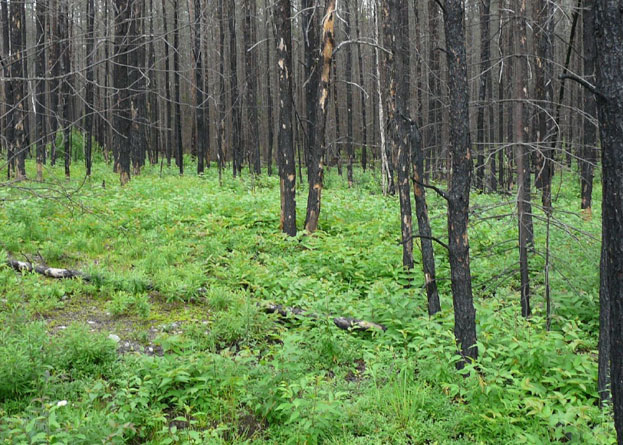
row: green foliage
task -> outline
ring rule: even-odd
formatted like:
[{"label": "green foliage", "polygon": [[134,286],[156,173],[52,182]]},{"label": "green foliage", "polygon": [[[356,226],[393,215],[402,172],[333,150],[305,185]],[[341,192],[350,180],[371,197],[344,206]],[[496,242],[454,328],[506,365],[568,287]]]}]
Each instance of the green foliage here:
[{"label": "green foliage", "polygon": [[[319,233],[288,238],[279,232],[279,180],[275,177],[233,179],[224,174],[222,188],[213,169],[200,177],[147,167],[122,190],[107,164],[94,163],[92,178],[68,202],[35,198],[19,190],[1,189],[0,234],[5,252],[87,272],[92,280],[53,280],[0,267],[0,443],[325,443],[330,444],[435,443],[441,444],[560,443],[614,444],[611,412],[598,409],[596,355],[598,326],[599,186],[595,191],[594,219],[586,220],[574,213],[579,201],[575,177],[567,174],[557,195],[551,241],[552,331],[545,331],[543,287],[545,224],[535,218],[535,251],[530,258],[534,315],[528,322],[520,317],[516,246],[514,203],[493,195],[473,195],[470,226],[473,284],[477,313],[480,359],[457,373],[448,259],[445,251],[435,244],[442,312],[429,319],[416,241],[416,268],[408,273],[401,268],[400,224],[397,198],[381,196],[378,172],[355,172],[356,187],[349,189],[334,171],[328,172]],[[386,333],[347,333],[334,328],[331,315],[351,316],[385,324]],[[260,310],[266,301],[304,308],[316,316],[281,320]],[[428,197],[433,234],[444,240],[446,231],[445,202],[431,193]],[[140,352],[119,355],[127,341],[140,344]],[[61,169],[44,172],[66,188]],[[298,199],[298,223],[301,228],[305,201]],[[120,344],[108,339],[110,331],[121,336]]]}]

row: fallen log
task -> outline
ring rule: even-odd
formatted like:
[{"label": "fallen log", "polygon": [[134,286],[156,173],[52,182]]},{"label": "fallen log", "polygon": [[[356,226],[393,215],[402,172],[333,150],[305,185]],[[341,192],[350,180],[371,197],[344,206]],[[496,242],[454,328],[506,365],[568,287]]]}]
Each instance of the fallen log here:
[{"label": "fallen log", "polygon": [[86,281],[90,280],[89,276],[79,271],[61,268],[53,268],[24,261],[20,261],[12,259],[8,259],[6,264],[16,270],[22,272],[34,272],[50,278],[61,279],[81,278]]},{"label": "fallen log", "polygon": [[[383,332],[387,329],[384,325],[349,317],[335,317],[333,320],[335,326],[343,330],[360,331],[379,331]],[[276,304],[269,303],[262,306],[265,313],[276,314],[285,319],[289,317],[304,317],[314,319],[320,319],[321,317],[316,314],[309,312],[297,307],[288,307]]]}]

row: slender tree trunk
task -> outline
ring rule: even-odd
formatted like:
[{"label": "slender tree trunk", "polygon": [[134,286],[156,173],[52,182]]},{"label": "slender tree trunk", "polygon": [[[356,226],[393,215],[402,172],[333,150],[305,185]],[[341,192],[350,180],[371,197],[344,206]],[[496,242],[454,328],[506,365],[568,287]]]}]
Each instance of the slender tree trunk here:
[{"label": "slender tree trunk", "polygon": [[316,142],[310,154],[309,175],[309,187],[305,227],[308,232],[313,233],[317,229],[320,211],[324,169],[323,160],[325,153],[325,131],[328,106],[331,68],[335,43],[334,36],[335,4],[335,0],[327,0],[326,9],[322,21],[323,39],[321,72],[316,113]]},{"label": "slender tree trunk", "polygon": [[316,118],[317,96],[319,89],[321,67],[320,66],[319,52],[320,44],[320,21],[322,12],[318,4],[318,0],[302,0],[302,26],[304,49],[304,63],[306,122],[307,122],[306,129],[305,163],[308,168],[308,180],[311,181],[312,170],[310,167],[310,156],[316,144]]},{"label": "slender tree trunk", "polygon": [[268,176],[272,175],[272,161],[273,155],[274,135],[273,112],[272,84],[271,81],[271,72],[270,68],[271,64],[270,50],[271,46],[270,31],[270,23],[271,21],[269,13],[269,0],[265,0],[264,7],[266,15],[266,65],[267,69],[266,74],[267,114],[267,153],[266,157],[267,169]]},{"label": "slender tree trunk", "polygon": [[422,184],[424,180],[424,156],[422,148],[422,140],[421,135],[415,123],[412,123],[410,138],[412,163],[413,165],[413,182],[416,211],[420,241],[423,271],[425,278],[425,284],[427,293],[428,309],[428,314],[433,315],[441,310],[440,302],[436,279],[434,252],[432,241],[432,232],[429,221],[425,189]]},{"label": "slender tree trunk", "polygon": [[428,6],[429,18],[429,32],[430,36],[429,45],[429,61],[430,69],[428,75],[428,130],[426,136],[426,146],[431,160],[430,165],[433,178],[441,178],[443,169],[443,160],[441,154],[441,128],[442,124],[441,120],[442,116],[441,91],[440,79],[441,73],[438,47],[440,46],[438,24],[439,9],[435,0],[429,0]]},{"label": "slender tree trunk", "polygon": [[155,13],[154,9],[153,0],[150,0],[149,7],[150,14],[149,25],[149,33],[150,37],[149,46],[149,59],[148,63],[149,71],[149,82],[150,86],[149,97],[149,114],[151,117],[152,128],[151,129],[151,154],[150,161],[152,165],[156,165],[159,160],[159,154],[162,149],[161,129],[161,125],[159,101],[159,86],[158,77],[156,66],[156,55],[154,41],[154,17]]},{"label": "slender tree trunk", "polygon": [[175,94],[175,129],[177,149],[176,153],[177,153],[176,159],[179,169],[180,175],[183,175],[184,169],[184,162],[183,155],[184,151],[182,133],[181,108],[181,96],[180,73],[180,68],[179,55],[180,51],[179,34],[179,7],[178,0],[174,0],[173,5],[174,12],[173,21],[174,44],[173,53],[173,70]]},{"label": "slender tree trunk", "polygon": [[166,133],[166,137],[164,141],[165,149],[167,160],[167,166],[171,167],[171,161],[173,149],[173,139],[172,118],[173,112],[172,108],[173,102],[171,96],[170,63],[170,49],[169,36],[166,5],[165,0],[162,0],[162,13],[164,36],[163,40],[164,42],[165,56],[164,60],[165,66],[165,97],[166,103],[165,118],[163,123]]},{"label": "slender tree trunk", "polygon": [[219,62],[219,109],[218,132],[218,147],[217,158],[219,177],[219,183],[222,183],[222,172],[225,162],[224,150],[225,144],[225,121],[226,117],[225,112],[225,107],[226,99],[225,90],[224,51],[225,53],[224,36],[225,18],[223,4],[223,0],[218,0],[217,9],[218,7],[217,14],[219,18],[219,38],[218,42]]},{"label": "slender tree trunk", "polygon": [[290,0],[278,0],[275,6],[274,16],[277,47],[279,90],[279,105],[280,111],[279,115],[278,152],[280,180],[281,204],[281,227],[283,232],[291,236],[296,236],[296,204],[295,200],[296,188],[296,176],[294,156],[292,110],[294,101],[292,83],[292,47],[291,24],[291,7]]},{"label": "slender tree trunk", "polygon": [[248,136],[247,145],[247,150],[249,151],[250,167],[251,171],[256,174],[261,174],[261,162],[259,138],[259,128],[257,108],[257,83],[258,79],[257,66],[257,48],[254,48],[256,40],[256,35],[254,21],[256,17],[256,0],[244,0],[243,6],[245,19],[243,28],[245,48],[245,72],[246,96],[248,127],[247,136]]},{"label": "slender tree trunk", "polygon": [[[353,166],[354,160],[353,137],[353,93],[352,89],[353,77],[352,71],[353,71],[352,62],[354,45],[348,45],[346,56],[345,72],[346,82],[347,128],[346,153],[348,158],[347,167],[347,179],[350,188],[353,184]],[[351,40],[351,19],[352,9],[350,4],[350,0],[344,0],[345,32],[347,40]],[[408,10],[405,12],[408,14]]]},{"label": "slender tree trunk", "polygon": [[37,180],[42,182],[43,176],[43,165],[45,157],[45,153],[47,137],[46,118],[46,85],[43,79],[46,75],[46,25],[48,13],[48,0],[39,0],[36,4],[36,27],[37,49],[35,71],[36,76],[38,79],[36,83],[36,104],[35,108],[36,116],[36,141],[37,147],[36,152],[37,174]]},{"label": "slender tree trunk", "polygon": [[462,358],[457,366],[462,367],[466,360],[475,360],[477,356],[475,313],[472,293],[468,234],[469,200],[472,166],[470,150],[471,145],[469,127],[469,91],[467,77],[467,63],[464,32],[464,5],[462,0],[445,0],[445,23],[446,49],[450,96],[450,141],[452,174],[447,198],[448,202],[448,221],[449,253],[455,322],[455,336]]},{"label": "slender tree trunk", "polygon": [[537,130],[537,141],[539,145],[539,150],[536,154],[537,159],[535,185],[542,190],[542,201],[545,212],[550,215],[552,211],[551,192],[551,185],[553,173],[553,153],[552,138],[553,134],[551,117],[553,113],[552,107],[553,97],[553,49],[554,23],[554,3],[546,2],[537,9],[537,30],[535,34],[536,53],[537,57],[535,67],[536,74],[535,91],[536,99],[539,103]]},{"label": "slender tree trunk", "polygon": [[130,179],[130,157],[131,147],[130,143],[131,127],[131,120],[129,71],[129,53],[131,49],[130,40],[131,0],[115,0],[116,13],[115,18],[115,55],[113,75],[113,85],[115,89],[114,110],[115,142],[118,158],[119,172],[121,185],[127,184]]},{"label": "slender tree trunk", "polygon": [[335,140],[333,146],[333,155],[329,154],[333,165],[337,164],[337,167],[339,176],[343,176],[342,165],[341,140],[342,131],[341,131],[339,102],[338,90],[337,85],[338,81],[337,76],[337,68],[335,63],[333,66],[333,93],[335,132]]},{"label": "slender tree trunk", "polygon": [[[6,125],[7,129],[6,133],[9,147],[7,153],[9,178],[12,166],[17,179],[25,179],[25,170],[22,161],[26,148],[26,126],[25,122],[27,118],[24,105],[25,101],[25,87],[23,67],[24,45],[22,29],[23,23],[23,10],[25,6],[23,1],[12,0],[8,6],[3,10],[7,12],[7,19],[4,23],[9,23],[9,45],[10,50],[8,59],[9,69],[9,80],[6,84],[7,88],[6,93],[8,108]],[[15,161],[17,158],[17,166]]]},{"label": "slender tree trunk", "polygon": [[[361,146],[361,163],[363,171],[365,172],[367,167],[367,157],[368,141],[367,124],[366,101],[365,87],[363,65],[363,45],[359,44],[357,48],[359,76],[359,84],[361,88],[360,92],[361,114],[361,131],[362,135]],[[359,0],[354,0],[354,7],[355,22],[356,34],[356,38],[359,42],[361,38],[361,32],[359,18],[359,14],[360,10],[359,5]]]},{"label": "slender tree trunk", "polygon": [[383,45],[391,52],[385,55],[384,63],[388,74],[386,94],[389,128],[388,134],[391,150],[397,161],[397,177],[400,205],[401,229],[403,253],[403,267],[408,270],[412,269],[414,265],[413,252],[412,215],[410,196],[409,173],[410,168],[409,133],[409,112],[408,108],[409,88],[409,58],[410,52],[408,38],[409,33],[408,10],[406,0],[382,0]]},{"label": "slender tree trunk", "polygon": [[237,60],[236,23],[236,4],[235,0],[229,0],[228,20],[230,43],[229,41],[230,79],[231,100],[232,124],[232,135],[233,173],[234,177],[241,174],[243,159],[243,154],[241,142],[241,134],[242,128],[241,124],[242,114],[242,110],[240,104],[240,93],[238,85]]},{"label": "slender tree trunk", "polygon": [[518,22],[519,54],[518,62],[519,68],[516,78],[515,85],[514,126],[515,132],[514,136],[516,141],[515,154],[517,169],[517,182],[518,186],[517,201],[519,228],[519,253],[521,284],[521,300],[522,316],[527,317],[531,316],[530,301],[530,286],[528,268],[528,262],[529,228],[527,219],[530,212],[528,205],[530,191],[526,185],[529,181],[530,170],[529,157],[525,145],[528,141],[528,125],[526,117],[526,109],[528,97],[527,59],[525,55],[527,51],[526,10],[526,0],[517,0],[516,8],[519,13]]},{"label": "slender tree trunk", "polygon": [[[385,115],[383,103],[383,92],[381,74],[381,61],[380,52],[378,48],[375,49],[376,73],[376,93],[377,103],[373,110],[377,110],[378,124],[379,130],[381,166],[382,174],[382,188],[384,196],[391,192],[391,188],[393,183],[393,174],[390,160],[388,159],[387,148],[385,133]],[[379,35],[378,10],[378,0],[375,0],[374,5],[375,5],[374,16],[375,20],[374,24],[375,42],[380,43]]]},{"label": "slender tree trunk", "polygon": [[87,53],[86,86],[86,108],[85,125],[86,129],[85,136],[86,140],[85,151],[85,159],[86,175],[90,177],[92,166],[92,150],[93,128],[93,113],[95,112],[94,95],[94,30],[94,25],[95,9],[94,0],[88,0],[87,5],[87,45],[86,49]]},{"label": "slender tree trunk", "polygon": [[480,73],[478,99],[477,124],[477,139],[476,143],[477,151],[476,174],[476,186],[480,191],[485,191],[486,187],[485,180],[485,149],[486,145],[485,132],[485,115],[487,92],[491,88],[490,61],[490,33],[489,29],[490,15],[490,0],[480,0],[479,4],[480,10]]},{"label": "slender tree trunk", "polygon": [[207,122],[206,115],[204,92],[205,88],[204,83],[203,69],[202,36],[203,9],[201,0],[194,0],[194,52],[193,50],[196,94],[196,120],[198,137],[197,138],[197,173],[200,174],[204,172],[204,163],[206,156],[209,139],[209,122]]},{"label": "slender tree trunk", "polygon": [[[590,214],[592,203],[592,197],[594,173],[594,169],[597,162],[597,133],[595,125],[588,119],[583,119],[583,126],[584,133],[583,138],[583,153],[581,161],[581,208]],[[583,60],[584,78],[593,85],[595,82],[595,60],[596,50],[595,43],[594,4],[595,0],[584,0],[583,8],[583,36],[584,56]],[[597,118],[595,95],[586,92],[584,96],[584,113],[591,118]]]},{"label": "slender tree trunk", "polygon": [[620,178],[623,167],[623,129],[621,117],[623,112],[623,29],[621,22],[623,7],[623,0],[595,1],[595,30],[596,64],[596,88],[599,93],[597,99],[602,155],[603,200],[602,209],[603,226],[604,232],[602,241],[606,254],[602,262],[602,284],[606,285],[608,299],[604,293],[600,296],[601,303],[606,304],[609,298],[610,318],[610,346],[611,386],[613,401],[615,425],[619,444],[623,444],[623,183]]},{"label": "slender tree trunk", "polygon": [[61,12],[60,19],[63,20],[63,26],[64,32],[62,42],[62,62],[63,66],[62,71],[64,74],[62,90],[63,100],[63,115],[64,137],[64,158],[65,178],[70,179],[70,172],[72,145],[73,112],[72,99],[73,95],[71,67],[71,36],[69,22],[69,5],[65,3],[61,2]]}]

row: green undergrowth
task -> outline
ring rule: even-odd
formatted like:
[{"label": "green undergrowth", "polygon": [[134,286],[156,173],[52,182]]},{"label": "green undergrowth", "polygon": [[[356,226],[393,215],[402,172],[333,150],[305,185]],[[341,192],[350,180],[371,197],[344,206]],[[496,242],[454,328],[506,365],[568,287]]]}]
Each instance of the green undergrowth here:
[{"label": "green undergrowth", "polygon": [[[318,234],[287,238],[279,232],[279,186],[277,177],[232,179],[225,173],[220,187],[215,169],[200,177],[192,173],[180,178],[172,169],[148,168],[122,189],[108,165],[95,163],[93,177],[83,182],[79,167],[70,183],[61,178],[61,169],[44,171],[49,182],[0,190],[0,242],[3,255],[84,271],[91,280],[53,280],[0,266],[0,441],[7,443],[173,443],[482,444],[615,443],[610,411],[598,409],[597,376],[598,290],[600,187],[596,187],[593,219],[579,214],[578,177],[571,173],[556,176],[554,217],[551,224],[552,331],[545,331],[544,280],[546,222],[535,206],[535,247],[530,260],[534,315],[528,322],[520,316],[514,196],[473,194],[470,226],[471,262],[481,358],[462,373],[457,373],[448,259],[442,247],[434,245],[443,312],[429,319],[417,249],[415,271],[408,273],[401,269],[400,222],[397,198],[380,195],[378,172],[357,172],[352,190],[334,170],[328,173]],[[352,316],[386,325],[385,333],[348,333],[335,328],[330,316]],[[261,309],[265,302],[302,307],[317,317],[281,321]],[[446,227],[444,201],[428,192],[429,208],[434,235],[444,240]],[[305,189],[298,189],[298,227],[303,224]]]}]

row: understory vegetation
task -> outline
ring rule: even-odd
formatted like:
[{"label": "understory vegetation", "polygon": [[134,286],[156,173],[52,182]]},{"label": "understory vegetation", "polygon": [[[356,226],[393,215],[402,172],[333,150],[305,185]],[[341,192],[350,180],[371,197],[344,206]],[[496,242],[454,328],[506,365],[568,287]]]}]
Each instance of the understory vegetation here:
[{"label": "understory vegetation", "polygon": [[[287,238],[279,229],[279,181],[277,177],[224,178],[220,187],[215,168],[203,176],[180,176],[167,169],[148,168],[122,189],[108,164],[96,163],[91,179],[20,185],[1,189],[0,232],[2,256],[83,271],[91,279],[57,280],[0,266],[0,443],[170,443],[483,444],[616,443],[611,411],[599,409],[597,389],[597,343],[599,314],[600,186],[595,191],[592,219],[579,213],[579,180],[571,173],[558,173],[554,179],[554,216],[551,235],[552,330],[547,333],[544,309],[545,222],[535,209],[535,247],[531,254],[534,314],[527,322],[520,314],[515,196],[473,194],[470,221],[470,241],[480,358],[460,373],[457,369],[447,251],[435,244],[442,312],[429,319],[420,263],[411,273],[402,271],[398,198],[380,195],[379,171],[357,172],[353,189],[333,169],[327,176],[318,233]],[[334,316],[354,317],[385,325],[386,332],[346,332],[333,326]],[[429,204],[433,235],[443,240],[447,231],[444,201],[430,193]],[[267,302],[302,308],[318,316],[281,319],[262,310]],[[304,219],[305,193],[298,193],[298,228]],[[47,177],[62,173],[50,170]]]}]

